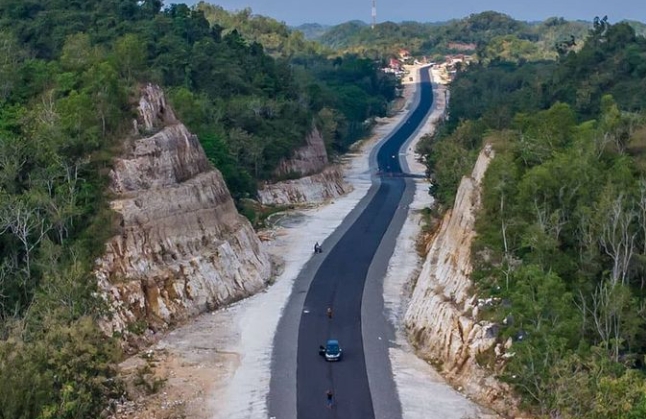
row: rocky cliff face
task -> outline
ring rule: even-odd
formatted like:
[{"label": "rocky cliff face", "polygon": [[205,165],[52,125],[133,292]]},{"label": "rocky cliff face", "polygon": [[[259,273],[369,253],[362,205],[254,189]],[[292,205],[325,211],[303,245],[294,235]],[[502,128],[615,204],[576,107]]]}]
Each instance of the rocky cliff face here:
[{"label": "rocky cliff face", "polygon": [[220,173],[211,167],[198,140],[176,118],[159,87],[149,85],[143,89],[138,109],[139,115],[134,128],[144,137],[128,141],[122,156],[116,159],[111,174],[111,190],[117,197],[110,205],[120,216],[120,232],[107,243],[105,255],[97,261],[96,274],[101,288],[114,316],[103,324],[107,331],[120,332],[144,325],[153,330],[162,329],[175,322],[253,294],[264,287],[270,275],[270,262],[249,222],[238,213]]},{"label": "rocky cliff face", "polygon": [[299,176],[299,179],[287,180],[265,185],[258,193],[258,199],[264,205],[282,205],[312,203],[319,203],[342,195],[351,191],[351,186],[344,181],[342,168],[336,167],[330,167],[324,141],[319,131],[315,126],[306,139],[306,145],[296,150],[290,159],[286,159],[281,162],[275,173],[276,177],[287,176]]},{"label": "rocky cliff face", "polygon": [[343,174],[343,170],[339,167],[328,167],[320,173],[293,180],[289,180],[266,185],[258,192],[258,199],[264,205],[281,205],[311,203],[320,203],[337,197],[345,194],[351,191],[351,185],[344,181]]},{"label": "rocky cliff face", "polygon": [[487,321],[478,321],[478,297],[472,293],[471,270],[471,244],[475,236],[474,225],[476,212],[480,205],[480,184],[494,152],[488,146],[480,155],[470,177],[464,177],[460,184],[453,209],[444,216],[440,227],[430,246],[419,277],[416,283],[405,317],[405,323],[409,337],[421,357],[438,366],[441,372],[455,385],[462,388],[469,396],[501,412],[509,413],[514,407],[502,398],[510,393],[507,387],[496,380],[476,363],[476,356],[491,350],[498,356],[504,349],[496,345],[495,326]]},{"label": "rocky cliff face", "polygon": [[328,157],[323,138],[317,127],[313,127],[312,131],[307,136],[305,145],[295,150],[289,159],[285,159],[280,162],[278,167],[275,171],[275,176],[280,177],[294,175],[302,177],[321,172],[325,168],[328,163]]}]

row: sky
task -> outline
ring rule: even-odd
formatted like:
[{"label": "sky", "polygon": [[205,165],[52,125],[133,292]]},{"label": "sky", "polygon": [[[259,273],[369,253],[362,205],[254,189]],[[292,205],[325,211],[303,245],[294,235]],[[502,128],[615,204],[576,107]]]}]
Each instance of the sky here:
[{"label": "sky", "polygon": [[[493,10],[507,14],[518,20],[535,21],[554,16],[563,17],[568,20],[580,19],[590,21],[596,16],[608,16],[610,22],[616,22],[625,19],[637,20],[646,23],[646,8],[642,0],[474,0],[448,1],[419,0],[376,0],[377,22],[391,21],[396,22],[406,21],[429,22],[445,21],[488,10]],[[205,0],[229,10],[239,10],[249,6],[254,13],[268,16],[293,26],[305,23],[337,24],[357,19],[370,23],[371,17],[372,0]],[[165,4],[184,2],[190,5],[195,4],[199,0],[164,0]]]}]

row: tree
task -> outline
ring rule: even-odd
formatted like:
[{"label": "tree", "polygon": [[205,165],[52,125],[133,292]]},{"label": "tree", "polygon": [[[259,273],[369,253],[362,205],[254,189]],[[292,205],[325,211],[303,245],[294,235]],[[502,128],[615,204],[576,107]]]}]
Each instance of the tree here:
[{"label": "tree", "polygon": [[19,72],[26,55],[25,51],[21,49],[15,38],[9,33],[0,30],[0,105],[11,95],[20,79]]},{"label": "tree", "polygon": [[122,90],[119,86],[119,80],[116,71],[110,64],[104,62],[97,65],[92,66],[84,75],[85,86],[82,92],[92,99],[93,106],[91,110],[97,113],[95,117],[101,122],[101,136],[105,137],[108,131],[114,130],[122,123],[121,118],[123,114],[120,109],[123,102]]},{"label": "tree", "polygon": [[68,36],[63,46],[60,60],[63,70],[80,73],[86,70],[98,60],[98,54],[91,42],[89,34],[84,33],[78,33],[73,35]]},{"label": "tree", "polygon": [[[45,237],[51,228],[51,225],[44,215],[45,208],[37,206],[33,206],[27,201],[32,198],[36,198],[34,193],[20,198],[9,197],[5,195],[2,200],[3,205],[0,209],[0,232],[9,232],[18,240],[21,245],[21,257],[26,280],[31,279],[31,264],[34,250]],[[26,295],[29,291],[26,284],[22,284]]]},{"label": "tree", "polygon": [[625,285],[628,280],[628,274],[630,263],[635,251],[635,242],[637,234],[634,228],[634,223],[638,215],[622,193],[619,193],[619,195],[611,199],[602,210],[602,233],[599,237],[600,244],[606,253],[612,260],[611,281],[612,287],[618,284]]},{"label": "tree", "polygon": [[20,178],[27,163],[28,159],[26,155],[27,149],[24,142],[17,138],[9,135],[4,135],[0,134],[0,190],[4,190],[12,194],[20,192]]},{"label": "tree", "polygon": [[141,77],[145,69],[147,58],[147,54],[143,40],[135,34],[127,34],[116,41],[113,54],[119,74],[131,83]]},{"label": "tree", "polygon": [[91,318],[85,317],[68,325],[57,324],[52,317],[46,320],[48,332],[40,335],[38,340],[28,341],[21,339],[19,333],[26,330],[18,330],[12,334],[12,339],[0,341],[0,359],[6,360],[0,366],[0,373],[3,378],[0,388],[0,416],[4,417],[75,418],[100,416],[109,397],[117,397],[117,382],[114,378],[115,374],[115,363],[118,359],[117,347],[97,329]]}]

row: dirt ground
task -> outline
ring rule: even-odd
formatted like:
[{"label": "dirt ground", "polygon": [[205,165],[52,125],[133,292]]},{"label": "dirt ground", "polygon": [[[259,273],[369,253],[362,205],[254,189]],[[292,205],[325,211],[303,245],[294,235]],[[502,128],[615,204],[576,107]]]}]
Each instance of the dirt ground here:
[{"label": "dirt ground", "polygon": [[218,391],[218,387],[229,381],[239,364],[239,354],[231,348],[229,342],[235,341],[235,336],[229,336],[232,329],[228,325],[231,318],[226,309],[216,315],[211,313],[200,316],[192,322],[167,334],[162,341],[138,355],[128,359],[120,365],[122,378],[126,384],[129,401],[123,401],[117,404],[117,412],[113,417],[117,419],[173,419],[184,418],[204,419],[212,417],[213,407],[208,396]]}]

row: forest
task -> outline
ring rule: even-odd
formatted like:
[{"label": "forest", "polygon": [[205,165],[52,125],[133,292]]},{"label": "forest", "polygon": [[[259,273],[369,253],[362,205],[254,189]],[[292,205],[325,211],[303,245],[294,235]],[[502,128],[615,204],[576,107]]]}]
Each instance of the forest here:
[{"label": "forest", "polygon": [[582,47],[558,50],[558,60],[547,62],[510,62],[499,59],[476,64],[459,73],[451,85],[450,117],[435,137],[427,136],[420,150],[425,153],[428,170],[441,209],[451,207],[460,178],[469,173],[482,146],[489,143],[496,153],[483,182],[482,206],[476,220],[477,236],[472,247],[473,277],[478,295],[496,299],[479,316],[499,325],[497,338],[502,342],[512,341],[509,360],[501,367],[493,352],[479,355],[478,362],[512,386],[526,410],[541,418],[611,418],[634,419],[646,417],[646,147],[646,39],[626,23],[609,24],[606,18],[595,18]]},{"label": "forest", "polygon": [[507,15],[492,10],[445,22],[422,23],[418,22],[380,22],[374,28],[360,21],[353,21],[316,31],[311,31],[311,26],[304,26],[303,30],[309,34],[311,38],[337,50],[358,53],[377,58],[386,55],[396,55],[401,48],[408,49],[413,56],[426,56],[437,62],[446,54],[455,53],[478,53],[483,59],[488,55],[504,55],[509,60],[529,60],[552,59],[556,57],[554,43],[574,38],[577,41],[582,41],[591,23],[576,21],[567,21],[561,18],[549,18],[544,21],[530,23],[516,20]]},{"label": "forest", "polygon": [[[578,21],[568,21],[559,17],[553,17],[537,22],[518,21],[507,15],[493,11],[485,11],[462,18],[443,22],[378,22],[373,30],[370,25],[360,21],[352,21],[329,27],[311,24],[302,25],[295,28],[303,33],[306,38],[319,41],[323,45],[342,51],[358,53],[375,58],[387,56],[397,56],[400,49],[407,49],[415,57],[425,56],[434,61],[442,61],[445,54],[477,54],[483,62],[500,57],[506,61],[536,60],[555,60],[558,54],[555,44],[570,43],[582,46],[588,31],[592,26],[592,22]],[[641,35],[646,34],[646,26],[641,22],[631,21],[628,23]]]},{"label": "forest", "polygon": [[[221,171],[235,200],[255,196],[258,182],[272,179],[276,164],[304,142],[307,133],[315,126],[321,130],[332,157],[340,153],[369,130],[371,117],[385,115],[388,104],[395,96],[396,80],[382,73],[374,61],[351,55],[328,56],[326,50],[290,34],[283,24],[251,16],[223,14],[182,5],[163,6],[160,0],[0,0],[0,378],[0,418],[95,418],[105,414],[110,401],[124,393],[114,367],[123,355],[116,336],[105,336],[97,327],[97,319],[108,315],[103,300],[97,296],[92,264],[117,226],[108,204],[107,178],[112,158],[121,151],[123,140],[131,134],[140,85],[151,82],[162,86],[181,120],[198,136],[211,162]],[[278,40],[266,49],[255,35]],[[215,24],[216,14],[223,22]]]}]

